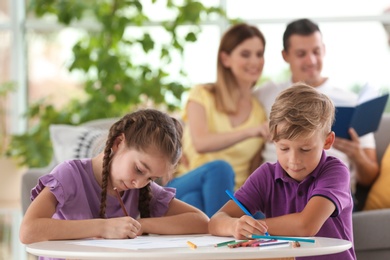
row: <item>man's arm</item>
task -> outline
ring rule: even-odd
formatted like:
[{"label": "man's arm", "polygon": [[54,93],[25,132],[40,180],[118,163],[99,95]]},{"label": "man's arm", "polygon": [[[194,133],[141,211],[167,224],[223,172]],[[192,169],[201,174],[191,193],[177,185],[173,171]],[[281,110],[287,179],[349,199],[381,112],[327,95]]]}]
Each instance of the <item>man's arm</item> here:
[{"label": "man's arm", "polygon": [[349,131],[350,137],[351,135],[351,140],[336,137],[333,147],[337,149],[346,154],[353,165],[356,172],[356,181],[361,185],[366,187],[372,185],[379,173],[379,166],[377,160],[377,156],[375,148],[363,148],[360,143],[359,138],[355,130],[351,128]]}]

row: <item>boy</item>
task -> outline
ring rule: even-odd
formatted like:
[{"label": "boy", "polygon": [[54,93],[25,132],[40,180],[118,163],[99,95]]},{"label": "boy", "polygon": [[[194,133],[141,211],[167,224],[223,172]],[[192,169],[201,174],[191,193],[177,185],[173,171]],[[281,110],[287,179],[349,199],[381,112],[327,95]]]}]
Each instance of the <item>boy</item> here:
[{"label": "boy", "polygon": [[[242,210],[232,201],[227,202],[211,219],[209,223],[209,232],[214,235],[225,236],[233,236],[238,239],[243,239],[254,234],[263,234],[267,231],[272,235],[297,236],[314,236],[338,238],[353,241],[352,218],[352,211],[353,205],[350,190],[350,181],[348,169],[340,160],[326,155],[324,151],[332,146],[336,135],[330,130],[333,123],[335,110],[333,103],[326,95],[322,94],[312,87],[301,83],[297,83],[279,94],[272,107],[270,115],[270,130],[271,138],[275,144],[278,161],[274,163],[266,163],[262,165],[249,177],[245,183],[235,194],[236,198],[252,213],[260,211],[266,215],[266,220],[256,220],[244,214]],[[304,259],[356,259],[353,247],[349,250],[338,254],[310,257]]]},{"label": "boy", "polygon": [[[318,91],[327,95],[333,102],[335,106],[356,106],[358,103],[358,95],[349,90],[341,87],[339,83],[323,75],[322,71],[325,55],[325,47],[322,34],[318,25],[309,19],[299,19],[293,21],[287,25],[283,35],[283,47],[282,54],[283,58],[289,66],[291,74],[291,79],[285,82],[278,83],[268,82],[256,89],[254,94],[264,106],[268,113],[277,95],[283,90],[289,87],[294,83],[299,82],[303,82],[313,87]],[[338,158],[344,162],[349,168],[350,176],[351,180],[350,185],[352,192],[355,196],[355,212],[363,209],[367,189],[372,185],[379,173],[374,135],[372,133],[359,137],[355,130],[351,129],[349,133],[351,136],[351,140],[343,138],[335,138],[332,148],[326,151],[327,154]],[[265,148],[262,153],[265,161],[270,162],[276,162],[275,153],[275,148],[271,143],[266,143]],[[371,91],[370,95],[378,96],[379,94],[370,87]]]}]

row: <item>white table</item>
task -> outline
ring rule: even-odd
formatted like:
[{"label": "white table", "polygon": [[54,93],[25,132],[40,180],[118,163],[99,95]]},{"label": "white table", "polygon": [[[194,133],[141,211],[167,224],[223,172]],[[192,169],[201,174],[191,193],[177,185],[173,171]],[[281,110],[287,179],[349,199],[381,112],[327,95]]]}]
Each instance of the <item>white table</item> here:
[{"label": "white table", "polygon": [[[351,241],[329,238],[320,238],[316,237],[316,243],[301,243],[301,247],[295,248],[290,246],[270,248],[252,247],[254,248],[247,247],[235,248],[207,246],[194,249],[187,247],[144,249],[129,249],[94,246],[75,244],[83,240],[48,241],[35,243],[26,246],[26,250],[33,255],[71,259],[165,259],[169,260],[178,259],[184,259],[188,260],[197,259],[255,259],[268,258],[291,257],[319,255],[323,255],[337,253],[347,250],[352,247]],[[168,236],[177,238],[181,236]]]}]

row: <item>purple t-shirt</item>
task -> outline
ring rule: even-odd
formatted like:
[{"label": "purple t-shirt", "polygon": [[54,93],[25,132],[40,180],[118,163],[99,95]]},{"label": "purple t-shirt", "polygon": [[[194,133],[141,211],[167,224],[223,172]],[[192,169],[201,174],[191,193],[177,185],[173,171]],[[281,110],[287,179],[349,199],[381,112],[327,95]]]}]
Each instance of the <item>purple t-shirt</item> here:
[{"label": "purple t-shirt", "polygon": [[[353,204],[350,188],[350,176],[347,168],[339,159],[328,156],[323,152],[319,164],[313,172],[300,182],[297,181],[288,176],[279,163],[265,163],[252,173],[245,183],[235,194],[236,197],[252,214],[258,211],[263,212],[266,217],[275,217],[297,212],[301,212],[313,196],[321,196],[326,198],[333,202],[336,209],[323,225],[316,236],[344,239],[353,242],[352,212]],[[352,248],[341,253],[322,256],[306,257],[302,259],[337,259],[344,260],[356,258],[353,246]]]},{"label": "purple t-shirt", "polygon": [[[86,219],[99,218],[100,200],[101,188],[94,176],[91,159],[82,159],[80,160],[71,160],[63,162],[54,168],[51,173],[43,176],[39,180],[37,186],[32,189],[31,196],[31,200],[35,199],[45,186],[49,187],[58,202],[57,208],[53,218],[58,219],[77,220]],[[174,188],[162,187],[152,181],[151,186],[152,198],[150,202],[150,211],[151,217],[158,217],[163,216],[167,212],[170,201],[174,198],[176,193]],[[138,189],[125,190],[122,196],[123,202],[127,211],[131,217],[135,218],[139,217],[138,203],[139,193]],[[123,217],[124,215],[118,199],[114,196],[107,194],[106,213],[107,218]],[[51,259],[49,258],[39,258],[42,259]]]}]

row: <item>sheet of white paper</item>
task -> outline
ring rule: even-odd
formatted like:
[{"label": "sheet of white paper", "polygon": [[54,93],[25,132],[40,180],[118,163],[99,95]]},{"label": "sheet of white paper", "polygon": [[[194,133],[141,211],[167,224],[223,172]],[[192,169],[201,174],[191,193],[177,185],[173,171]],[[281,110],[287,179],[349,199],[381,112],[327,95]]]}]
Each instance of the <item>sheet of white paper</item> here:
[{"label": "sheet of white paper", "polygon": [[140,236],[134,239],[96,239],[73,242],[68,243],[87,246],[93,246],[114,248],[129,249],[135,250],[140,249],[150,249],[165,248],[184,247],[188,247],[187,241],[190,241],[199,247],[208,246],[213,246],[218,243],[234,240],[234,238],[230,237],[224,237],[210,236],[207,235],[203,236]]}]

